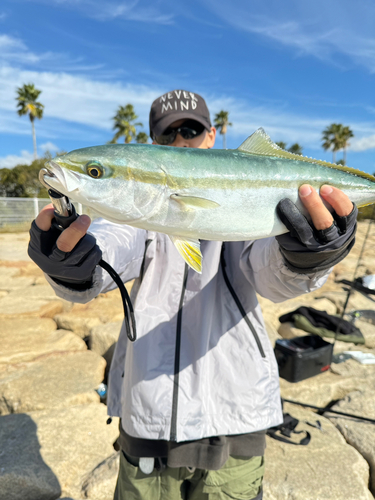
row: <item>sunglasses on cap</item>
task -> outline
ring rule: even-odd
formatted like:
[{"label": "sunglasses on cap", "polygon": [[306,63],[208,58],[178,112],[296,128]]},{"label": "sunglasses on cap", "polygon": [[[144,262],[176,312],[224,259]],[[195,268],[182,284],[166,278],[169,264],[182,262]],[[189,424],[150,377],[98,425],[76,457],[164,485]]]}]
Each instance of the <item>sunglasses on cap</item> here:
[{"label": "sunglasses on cap", "polygon": [[169,127],[160,135],[154,137],[155,142],[160,145],[168,145],[172,144],[175,140],[179,133],[184,140],[190,140],[195,138],[202,134],[205,129],[204,125],[194,120],[186,120],[181,126],[177,128],[173,128]]}]

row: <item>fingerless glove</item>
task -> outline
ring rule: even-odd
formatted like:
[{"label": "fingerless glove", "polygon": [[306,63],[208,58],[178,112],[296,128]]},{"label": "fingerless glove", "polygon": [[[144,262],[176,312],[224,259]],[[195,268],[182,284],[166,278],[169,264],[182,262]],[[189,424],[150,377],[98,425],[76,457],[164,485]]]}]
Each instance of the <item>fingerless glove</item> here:
[{"label": "fingerless glove", "polygon": [[50,276],[56,282],[74,289],[83,290],[91,287],[92,283],[92,279],[96,266],[102,258],[102,252],[96,243],[96,239],[91,234],[85,234],[71,252],[63,252],[57,248],[56,241],[62,231],[53,224],[48,231],[42,231],[33,220],[30,231],[30,240],[28,248],[28,254],[41,270]]},{"label": "fingerless glove", "polygon": [[276,209],[278,215],[287,228],[289,232],[276,237],[287,267],[294,272],[302,274],[308,274],[328,269],[335,265],[347,256],[355,242],[356,223],[358,210],[354,203],[352,212],[347,216],[343,217],[339,216],[334,212],[332,215],[334,219],[332,226],[323,230],[318,230],[311,224],[290,199],[283,199],[278,204]]}]

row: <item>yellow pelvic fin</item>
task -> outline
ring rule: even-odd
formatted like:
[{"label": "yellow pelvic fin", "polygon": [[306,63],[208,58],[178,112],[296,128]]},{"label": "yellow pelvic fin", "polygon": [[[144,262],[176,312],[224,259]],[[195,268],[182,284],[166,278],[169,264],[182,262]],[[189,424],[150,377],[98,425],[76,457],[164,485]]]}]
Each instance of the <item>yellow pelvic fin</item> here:
[{"label": "yellow pelvic fin", "polygon": [[370,174],[361,171],[350,167],[334,164],[327,162],[306,157],[285,151],[275,144],[264,130],[263,128],[259,128],[238,147],[238,150],[247,153],[283,158],[316,164],[343,171],[369,180],[375,182],[375,177]]},{"label": "yellow pelvic fin", "polygon": [[217,202],[200,197],[192,196],[181,194],[175,193],[170,196],[171,199],[178,202],[183,208],[188,209],[200,208],[205,209],[211,209],[216,208],[220,206]]},{"label": "yellow pelvic fin", "polygon": [[200,274],[202,273],[202,255],[200,249],[200,244],[199,240],[182,237],[172,235],[168,235],[182,257],[189,266],[193,269]]}]

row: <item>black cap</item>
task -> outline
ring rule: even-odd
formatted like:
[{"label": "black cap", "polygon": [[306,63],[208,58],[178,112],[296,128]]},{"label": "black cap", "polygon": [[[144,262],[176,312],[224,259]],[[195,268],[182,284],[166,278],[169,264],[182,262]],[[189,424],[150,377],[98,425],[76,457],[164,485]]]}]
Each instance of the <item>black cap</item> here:
[{"label": "black cap", "polygon": [[197,121],[203,125],[207,130],[211,130],[211,124],[209,112],[206,104],[203,98],[199,95],[195,93],[183,90],[174,90],[164,94],[158,98],[152,103],[149,120],[150,128],[150,134],[151,138],[160,135],[174,122],[181,119],[192,119]]}]

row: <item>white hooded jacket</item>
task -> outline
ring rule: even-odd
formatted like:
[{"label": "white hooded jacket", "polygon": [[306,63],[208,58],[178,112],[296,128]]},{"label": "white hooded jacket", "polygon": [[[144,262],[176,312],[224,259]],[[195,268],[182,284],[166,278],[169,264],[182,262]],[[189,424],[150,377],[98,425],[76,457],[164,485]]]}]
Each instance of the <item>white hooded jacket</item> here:
[{"label": "white hooded jacket", "polygon": [[[306,275],[294,273],[286,267],[275,238],[244,242],[226,242],[223,254],[221,241],[202,241],[203,273],[199,274],[187,267],[168,236],[98,219],[89,227],[103,253],[103,259],[116,270],[124,282],[137,278],[131,292],[137,325],[137,340],[133,343],[129,341],[123,326],[115,351],[109,374],[108,415],[121,417],[125,432],[134,437],[178,441],[195,440],[210,436],[242,434],[258,431],[280,424],[282,420],[277,363],[264,324],[256,293],[275,302],[280,302],[317,289],[326,281],[329,271]],[[97,267],[92,288],[86,291],[75,291],[57,284],[47,276],[57,295],[69,301],[86,303],[101,293],[114,289],[116,285],[105,271]],[[223,256],[226,264],[223,270]]]}]

